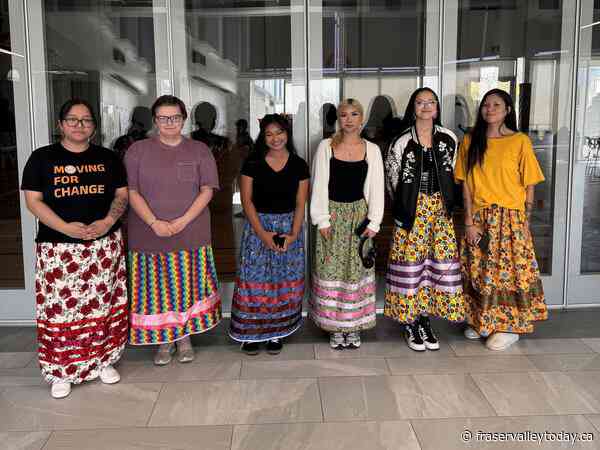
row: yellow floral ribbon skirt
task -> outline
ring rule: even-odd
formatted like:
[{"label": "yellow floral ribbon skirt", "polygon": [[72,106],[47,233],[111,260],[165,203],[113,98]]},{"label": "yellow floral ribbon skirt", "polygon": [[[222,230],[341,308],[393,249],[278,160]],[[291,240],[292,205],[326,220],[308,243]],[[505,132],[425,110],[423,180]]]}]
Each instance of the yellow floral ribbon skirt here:
[{"label": "yellow floral ribbon skirt", "polygon": [[475,224],[483,226],[489,234],[490,240],[488,251],[484,253],[478,246],[469,246],[464,238],[461,243],[461,263],[468,322],[480,335],[485,337],[495,332],[529,333],[533,332],[533,322],[547,319],[548,314],[532,239],[525,223],[525,212],[493,206],[480,210],[474,217]]}]

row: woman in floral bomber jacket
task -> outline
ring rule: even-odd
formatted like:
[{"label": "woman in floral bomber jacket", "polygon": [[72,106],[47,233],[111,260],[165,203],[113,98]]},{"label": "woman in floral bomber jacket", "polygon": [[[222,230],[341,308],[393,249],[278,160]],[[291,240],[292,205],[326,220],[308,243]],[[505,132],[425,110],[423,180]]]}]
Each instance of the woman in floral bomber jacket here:
[{"label": "woman in floral bomber jacket", "polygon": [[395,139],[390,148],[386,161],[387,188],[393,201],[393,214],[396,226],[387,270],[384,314],[405,325],[405,336],[408,346],[415,351],[439,350],[439,343],[429,321],[429,314],[452,321],[464,321],[465,312],[457,245],[451,215],[457,199],[453,171],[457,150],[457,138],[451,131],[441,126],[439,102],[436,94],[428,88],[422,88],[415,91],[410,98],[404,117],[408,129]]}]

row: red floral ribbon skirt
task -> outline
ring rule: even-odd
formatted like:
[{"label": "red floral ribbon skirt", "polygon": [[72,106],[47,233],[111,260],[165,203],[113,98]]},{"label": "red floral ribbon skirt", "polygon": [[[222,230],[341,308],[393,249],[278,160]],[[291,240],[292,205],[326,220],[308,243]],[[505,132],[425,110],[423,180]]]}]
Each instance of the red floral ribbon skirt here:
[{"label": "red floral ribbon skirt", "polygon": [[38,243],[37,248],[36,281],[36,314],[38,330],[38,357],[43,376],[50,383],[61,380],[77,384],[98,377],[101,369],[120,360],[127,339],[128,325],[127,292],[126,287],[127,279],[124,247],[121,232],[117,231],[104,238],[83,244],[61,243]]}]

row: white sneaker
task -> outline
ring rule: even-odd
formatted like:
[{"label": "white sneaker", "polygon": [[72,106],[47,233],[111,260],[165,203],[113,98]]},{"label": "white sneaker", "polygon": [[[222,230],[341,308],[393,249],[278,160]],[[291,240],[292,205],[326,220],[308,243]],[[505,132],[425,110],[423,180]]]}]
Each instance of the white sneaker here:
[{"label": "white sneaker", "polygon": [[519,335],[514,333],[498,332],[491,335],[486,341],[486,346],[489,350],[498,351],[502,351],[507,349],[519,340]]},{"label": "white sneaker", "polygon": [[477,331],[473,328],[471,326],[467,326],[464,331],[464,336],[466,339],[473,340],[477,340],[481,337]]},{"label": "white sneaker", "polygon": [[358,332],[352,332],[354,333],[349,333],[346,335],[345,342],[345,347],[347,347],[351,349],[357,349],[361,346],[361,342],[360,333]]},{"label": "white sneaker", "polygon": [[330,333],[330,347],[333,349],[340,350],[338,349],[343,349],[345,345],[345,339],[343,334],[341,333]]},{"label": "white sneaker", "polygon": [[120,381],[120,376],[116,369],[112,365],[108,365],[100,371],[100,378],[103,384],[114,384]]},{"label": "white sneaker", "polygon": [[65,398],[70,394],[71,390],[71,382],[60,381],[58,382],[54,382],[51,387],[51,396],[56,399]]}]

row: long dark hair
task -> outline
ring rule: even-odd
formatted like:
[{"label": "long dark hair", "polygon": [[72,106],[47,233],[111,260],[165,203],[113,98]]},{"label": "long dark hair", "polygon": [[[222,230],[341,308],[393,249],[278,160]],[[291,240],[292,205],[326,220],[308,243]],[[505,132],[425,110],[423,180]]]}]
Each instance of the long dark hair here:
[{"label": "long dark hair", "polygon": [[254,149],[249,158],[256,159],[261,159],[265,157],[269,150],[269,149],[266,143],[265,136],[266,129],[269,125],[274,124],[278,125],[281,129],[285,131],[287,135],[287,141],[286,148],[290,154],[297,154],[292,135],[292,128],[290,123],[285,116],[278,114],[267,114],[260,120],[260,131],[255,143]]},{"label": "long dark hair", "polygon": [[486,100],[489,96],[494,95],[499,96],[509,111],[504,120],[504,125],[509,129],[515,132],[518,131],[514,102],[511,96],[506,92],[500,89],[492,89],[485,94],[480,103],[477,116],[476,122],[474,127],[470,134],[471,138],[467,161],[467,172],[470,172],[477,164],[481,165],[483,162],[487,145],[487,130],[488,124],[483,117],[481,111]]},{"label": "long dark hair", "polygon": [[415,106],[415,102],[418,95],[424,92],[428,92],[432,94],[436,102],[437,110],[437,114],[433,121],[434,125],[441,126],[441,108],[438,96],[433,90],[427,87],[423,87],[415,90],[412,94],[408,102],[402,121],[402,131],[403,131],[415,125],[416,121]]}]

